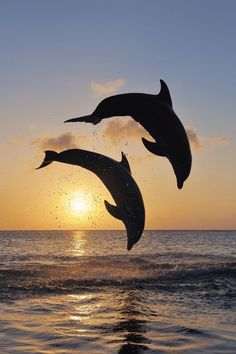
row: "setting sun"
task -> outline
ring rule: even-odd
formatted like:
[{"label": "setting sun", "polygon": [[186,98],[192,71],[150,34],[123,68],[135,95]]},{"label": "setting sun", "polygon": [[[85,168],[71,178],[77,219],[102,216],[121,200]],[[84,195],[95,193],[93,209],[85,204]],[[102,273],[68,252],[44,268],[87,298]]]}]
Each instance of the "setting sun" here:
[{"label": "setting sun", "polygon": [[71,199],[70,200],[70,210],[74,213],[84,213],[89,210],[90,206],[89,204],[90,204],[88,200],[86,199],[86,195],[81,193],[82,194],[77,194],[73,195]]}]

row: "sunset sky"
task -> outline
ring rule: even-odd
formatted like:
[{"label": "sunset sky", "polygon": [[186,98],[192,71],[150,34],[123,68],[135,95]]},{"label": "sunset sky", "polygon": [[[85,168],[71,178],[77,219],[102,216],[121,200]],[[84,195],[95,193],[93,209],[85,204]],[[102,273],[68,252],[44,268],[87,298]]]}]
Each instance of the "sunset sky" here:
[{"label": "sunset sky", "polygon": [[[1,177],[0,182],[0,229],[112,229],[123,228],[123,224],[108,214],[103,204],[104,198],[114,203],[109,193],[99,179],[90,172],[78,167],[55,163],[42,170],[35,171],[44,158],[44,149],[51,149],[59,152],[68,148],[77,147],[102,153],[117,160],[121,160],[121,150],[128,156],[133,176],[141,189],[146,209],[146,229],[236,229],[236,116],[235,112],[236,90],[236,20],[236,2],[232,0],[162,0],[123,0],[119,1],[107,0],[48,0],[32,1],[0,0],[0,119],[1,123],[0,138]],[[144,148],[140,138],[148,134],[130,118],[111,118],[95,126],[83,123],[63,124],[64,120],[74,117],[91,113],[103,98],[116,93],[135,92],[159,93],[161,79],[165,80],[170,90],[174,109],[185,127],[190,138],[193,160],[192,171],[182,190],[177,189],[175,176],[168,160],[151,154]]]}]

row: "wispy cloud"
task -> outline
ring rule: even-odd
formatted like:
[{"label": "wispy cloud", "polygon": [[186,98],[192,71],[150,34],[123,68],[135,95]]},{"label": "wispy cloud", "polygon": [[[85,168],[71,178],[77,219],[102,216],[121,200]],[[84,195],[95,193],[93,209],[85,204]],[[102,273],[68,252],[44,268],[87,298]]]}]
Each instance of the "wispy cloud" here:
[{"label": "wispy cloud", "polygon": [[36,139],[32,141],[32,146],[33,145],[42,150],[52,149],[55,150],[67,149],[74,148],[78,148],[80,143],[88,140],[88,138],[84,136],[77,136],[75,133],[69,132],[54,136],[50,136],[46,134],[37,138]]},{"label": "wispy cloud", "polygon": [[127,121],[122,121],[122,120],[118,118],[108,122],[106,127],[104,131],[104,136],[109,139],[110,139],[113,144],[115,145],[122,139],[135,138],[133,139],[139,138],[145,136],[147,136],[147,132],[135,121],[131,119],[127,118],[129,120]]},{"label": "wispy cloud", "polygon": [[225,136],[214,136],[210,138],[212,139],[211,140],[216,143],[220,144],[224,144],[228,142],[228,138]]},{"label": "wispy cloud", "polygon": [[199,149],[203,148],[204,144],[202,140],[198,137],[196,129],[190,126],[186,127],[186,132],[190,143],[195,149]]},{"label": "wispy cloud", "polygon": [[216,144],[224,144],[228,142],[228,138],[225,136],[217,136],[199,137],[196,130],[196,129],[190,126],[189,125],[186,129],[187,135],[191,144],[193,148],[197,149],[201,149],[205,147],[207,144],[212,142]]},{"label": "wispy cloud", "polygon": [[98,95],[105,95],[110,94],[115,92],[121,87],[125,84],[125,80],[120,78],[118,79],[101,84],[94,81],[91,82],[91,88],[94,93]]},{"label": "wispy cloud", "polygon": [[[147,131],[140,125],[132,119],[127,118],[127,121],[122,121],[119,117],[108,122],[104,131],[104,137],[108,138],[115,146],[122,139],[139,139],[142,137],[148,137]],[[227,136],[216,136],[200,137],[197,132],[195,128],[191,126],[186,127],[186,132],[191,145],[193,149],[199,150],[204,148],[208,143],[223,144],[228,142]]]}]

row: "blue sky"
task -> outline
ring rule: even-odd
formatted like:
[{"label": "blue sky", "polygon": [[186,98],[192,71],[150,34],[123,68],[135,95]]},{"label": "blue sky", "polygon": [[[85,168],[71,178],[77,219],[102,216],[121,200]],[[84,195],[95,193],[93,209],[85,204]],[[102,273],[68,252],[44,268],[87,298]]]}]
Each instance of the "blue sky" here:
[{"label": "blue sky", "polygon": [[[91,80],[103,82],[119,77],[125,78],[127,83],[123,90],[144,91],[148,92],[159,91],[159,78],[165,79],[175,92],[177,102],[183,102],[193,116],[188,118],[188,124],[196,119],[200,129],[207,129],[207,133],[216,133],[225,127],[219,119],[226,113],[229,124],[234,124],[233,104],[236,91],[235,63],[236,59],[235,36],[235,15],[236,5],[235,1],[122,1],[26,1],[0,1],[1,65],[1,92],[3,113],[11,113],[12,99],[16,100],[15,105],[38,105],[50,99],[55,105],[64,98],[66,102],[76,101],[78,108],[88,94]],[[207,121],[214,119],[214,126]],[[28,119],[33,119],[31,110]],[[95,105],[93,100],[91,106]]]},{"label": "blue sky", "polygon": [[[236,2],[229,0],[176,0],[120,1],[106,0],[89,1],[55,0],[25,1],[0,0],[0,92],[1,148],[0,159],[7,163],[11,172],[13,167],[11,161],[16,158],[16,153],[20,151],[22,156],[17,157],[19,164],[27,159],[34,160],[35,156],[31,142],[44,134],[58,135],[72,130],[84,135],[93,133],[93,127],[86,125],[64,125],[63,121],[69,118],[90,113],[101,99],[91,89],[91,82],[102,84],[123,78],[124,83],[116,92],[159,92],[161,78],[167,82],[171,92],[175,110],[180,117],[184,125],[194,127],[200,140],[216,141],[218,137],[225,137],[227,144],[210,144],[202,153],[194,153],[194,166],[197,177],[204,168],[208,179],[220,174],[220,169],[224,175],[224,185],[229,177],[232,196],[236,192],[233,182],[236,170],[235,159],[236,144],[235,139],[236,129],[235,114],[236,80],[235,68],[236,58],[235,23]],[[20,137],[26,141],[24,148],[19,146],[6,153],[6,143]],[[106,152],[110,155],[119,156],[120,150],[115,147]],[[219,181],[222,196],[226,187]],[[224,195],[230,196],[229,188]],[[197,187],[197,179],[192,187]]]}]

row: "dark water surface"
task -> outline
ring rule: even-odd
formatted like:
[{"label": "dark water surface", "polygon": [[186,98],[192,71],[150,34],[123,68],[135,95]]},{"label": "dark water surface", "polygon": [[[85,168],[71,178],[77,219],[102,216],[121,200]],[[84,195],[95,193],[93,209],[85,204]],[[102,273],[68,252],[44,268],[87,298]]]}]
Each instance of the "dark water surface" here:
[{"label": "dark water surface", "polygon": [[130,252],[126,251],[126,234],[122,231],[64,231],[57,232],[37,231],[1,231],[0,239],[0,353],[138,353],[236,353],[236,231],[146,231],[141,240]]}]

